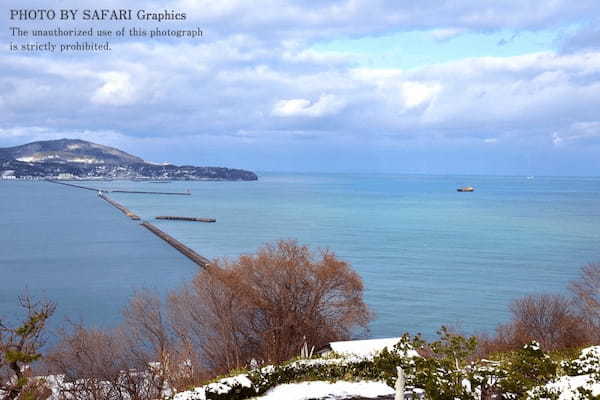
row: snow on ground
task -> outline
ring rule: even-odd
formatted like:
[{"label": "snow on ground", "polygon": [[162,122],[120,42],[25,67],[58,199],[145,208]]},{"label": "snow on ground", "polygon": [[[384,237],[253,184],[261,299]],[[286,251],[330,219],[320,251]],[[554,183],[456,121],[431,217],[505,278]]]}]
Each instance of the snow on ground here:
[{"label": "snow on ground", "polygon": [[[339,354],[348,354],[366,357],[370,357],[380,352],[387,347],[390,351],[401,340],[400,336],[395,338],[373,339],[361,340],[331,342],[329,346],[331,350]],[[407,356],[411,357],[418,356],[417,351],[409,351]]]},{"label": "snow on ground", "polygon": [[550,389],[557,390],[560,394],[559,400],[569,400],[578,399],[577,392],[577,388],[581,387],[592,390],[592,394],[595,396],[600,395],[600,383],[588,383],[591,377],[590,375],[581,375],[579,376],[564,376],[560,378],[555,382],[549,383],[546,387]]},{"label": "snow on ground", "polygon": [[[389,396],[394,394],[394,389],[382,382],[370,381],[351,382],[343,381],[332,382],[322,381],[310,381],[291,384],[282,384],[270,389],[263,395],[254,399],[269,400],[297,400],[320,399],[328,400],[354,397],[375,398],[381,396]],[[577,388],[581,387],[591,390],[593,395],[600,396],[600,382],[596,379],[600,371],[600,346],[592,346],[582,351],[580,357],[576,360],[568,362],[576,367],[577,376],[563,376],[548,384],[546,388],[559,392],[560,396],[558,400],[572,400],[580,398],[577,394]],[[298,360],[288,365],[288,367],[314,367],[330,364],[346,365],[363,361],[370,358],[375,350],[390,346],[385,340],[393,341],[392,345],[396,343],[395,339],[380,339],[375,341],[359,341],[358,346],[342,346],[343,350],[353,350],[353,355],[341,358]],[[176,394],[173,400],[206,400],[206,391],[223,395],[231,392],[235,395],[236,391],[241,388],[252,388],[253,384],[246,373],[230,377],[187,391]],[[58,399],[58,383],[63,379],[59,376],[50,376],[45,379],[54,392],[51,399]],[[260,369],[263,374],[269,374],[274,372],[276,367],[269,365]],[[415,389],[421,397],[423,393],[422,389]],[[363,354],[362,356],[356,355],[355,351]],[[338,346],[336,352],[342,349]],[[595,376],[596,380],[591,379]]]},{"label": "snow on ground", "polygon": [[559,400],[569,400],[581,398],[577,394],[577,388],[584,388],[591,391],[594,396],[600,396],[600,382],[598,379],[600,372],[600,346],[592,346],[582,350],[579,357],[575,360],[570,362],[566,362],[562,365],[576,368],[575,369],[576,376],[563,376],[546,385],[546,388],[556,391],[560,394]]},{"label": "snow on ground", "polygon": [[393,389],[382,382],[372,382],[366,381],[354,382],[338,381],[334,383],[323,381],[314,381],[291,384],[286,384],[280,385],[268,391],[262,396],[255,398],[263,400],[292,400],[325,399],[345,398],[353,396],[371,398],[375,398],[379,396],[391,395],[395,394]]}]

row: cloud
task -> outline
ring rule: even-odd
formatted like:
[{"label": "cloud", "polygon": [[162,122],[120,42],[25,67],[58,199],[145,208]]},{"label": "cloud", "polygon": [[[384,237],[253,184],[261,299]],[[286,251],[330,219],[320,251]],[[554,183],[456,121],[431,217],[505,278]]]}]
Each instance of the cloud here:
[{"label": "cloud", "polygon": [[[541,6],[538,0],[501,0],[483,3],[479,0],[460,0],[449,2],[434,0],[424,0],[416,2],[389,0],[327,0],[316,2],[300,2],[292,0],[263,0],[256,2],[237,0],[208,0],[200,2],[191,0],[177,0],[158,2],[151,0],[120,2],[113,0],[105,0],[102,8],[129,8],[162,11],[166,9],[184,12],[189,16],[186,24],[191,27],[201,26],[206,33],[204,40],[222,39],[234,33],[250,35],[271,42],[281,42],[286,40],[309,41],[338,36],[376,35],[391,31],[430,30],[441,40],[448,39],[462,30],[475,31],[490,31],[504,29],[516,29],[533,30],[567,25],[580,22],[598,14],[600,6],[596,0],[581,0],[576,2],[564,0],[554,0]],[[77,4],[78,9],[97,8],[97,2],[90,0],[80,0]],[[5,9],[22,7],[22,0],[4,0]],[[27,7],[49,7],[48,0],[30,0]],[[152,23],[138,22],[138,26],[153,27]],[[106,24],[118,28],[122,23],[116,22]],[[0,32],[3,38],[8,38],[8,30]]]},{"label": "cloud", "polygon": [[508,39],[504,38],[503,38],[497,42],[497,46],[505,46],[510,44],[514,42],[515,39],[519,36],[519,32],[515,33]]},{"label": "cloud", "polygon": [[435,29],[431,31],[431,35],[435,40],[442,41],[449,40],[459,35],[465,31],[464,29],[450,28],[445,28],[443,29]]},{"label": "cloud", "polygon": [[600,19],[596,18],[593,22],[585,25],[575,31],[568,34],[564,35],[559,46],[563,52],[570,53],[582,51],[596,51],[600,50]]},{"label": "cloud", "polygon": [[[343,141],[361,148],[366,144],[392,146],[466,146],[474,143],[491,148],[504,146],[543,145],[575,148],[594,139],[600,98],[600,56],[595,25],[583,23],[600,12],[600,4],[595,0],[575,2],[556,0],[542,6],[535,0],[514,1],[502,0],[483,5],[478,0],[461,0],[452,3],[428,0],[417,3],[380,0],[327,0],[315,3],[284,0],[244,1],[240,0],[204,1],[181,0],[164,3],[159,7],[188,12],[189,20],[179,27],[201,27],[206,35],[200,40],[143,40],[128,38],[115,42],[111,54],[29,55],[8,52],[0,60],[0,139],[3,143],[30,138],[85,135],[116,145],[136,146],[192,141],[204,144],[226,143],[230,148],[256,142],[262,146],[296,140],[335,143]],[[582,27],[562,43],[565,51],[548,51],[511,57],[479,57],[427,64],[413,69],[357,67],[349,52],[317,51],[315,43],[343,38],[374,37],[405,31],[426,30],[439,41],[449,40],[465,32],[521,31],[558,28],[574,23]],[[106,7],[157,8],[152,2],[125,3],[107,0]],[[92,0],[82,0],[78,8],[95,8]],[[32,0],[31,7],[47,5],[47,1]],[[21,7],[17,0],[7,0],[7,7]]]},{"label": "cloud", "polygon": [[333,0],[303,3],[290,0],[266,0],[251,4],[240,0],[195,2],[190,0],[181,0],[170,3],[171,8],[187,9],[192,20],[213,26],[216,31],[229,31],[235,26],[244,30],[250,30],[263,35],[318,37],[337,35],[353,35],[374,34],[390,30],[405,30],[432,29],[441,40],[451,37],[461,30],[494,30],[507,28],[522,29],[535,29],[566,24],[586,18],[599,10],[596,0],[582,0],[575,3],[565,0],[555,0],[540,7],[539,2],[534,0],[513,1],[501,0],[484,4],[477,0],[462,0],[450,2],[442,2],[434,0],[424,0],[417,3],[388,0]]},{"label": "cloud", "polygon": [[600,53],[592,52],[570,54],[540,53],[514,57],[485,57],[460,60],[408,70],[355,68],[350,63],[332,62],[326,57],[304,57],[304,47],[273,47],[267,42],[252,42],[252,51],[242,54],[235,50],[249,41],[236,36],[219,44],[141,44],[116,46],[114,57],[98,59],[45,59],[44,64],[28,58],[7,56],[0,63],[0,68],[11,72],[0,77],[0,106],[4,128],[15,126],[38,126],[56,130],[114,130],[133,137],[212,135],[232,135],[241,131],[321,132],[330,137],[343,134],[366,138],[381,135],[430,140],[443,138],[478,137],[484,130],[487,137],[512,137],[512,141],[547,137],[549,132],[566,129],[565,122],[593,121],[600,103]]},{"label": "cloud", "polygon": [[105,82],[95,91],[91,97],[91,102],[102,105],[124,105],[133,104],[137,97],[136,91],[131,81],[130,75],[122,72],[111,71],[99,74],[100,78]]},{"label": "cloud", "polygon": [[431,101],[442,88],[440,84],[434,83],[430,83],[412,82],[408,81],[401,84],[402,94],[406,107],[411,108],[420,106],[427,102]]},{"label": "cloud", "polygon": [[600,144],[600,121],[586,121],[584,122],[577,122],[572,124],[565,129],[559,132],[553,132],[552,137],[552,141],[555,146],[563,146],[578,143],[593,144],[591,143]]},{"label": "cloud", "polygon": [[82,130],[57,130],[45,127],[33,126],[20,126],[8,128],[0,128],[0,139],[2,139],[4,145],[8,145],[12,144],[17,145],[27,142],[45,140],[51,140],[65,138],[77,138],[114,146],[122,145],[131,139],[124,135],[115,131],[107,130],[102,131]]},{"label": "cloud", "polygon": [[346,103],[345,101],[333,95],[321,95],[318,100],[314,102],[304,99],[299,99],[281,100],[276,103],[273,108],[273,115],[283,117],[294,117],[299,116],[312,118],[335,114],[345,107]]}]

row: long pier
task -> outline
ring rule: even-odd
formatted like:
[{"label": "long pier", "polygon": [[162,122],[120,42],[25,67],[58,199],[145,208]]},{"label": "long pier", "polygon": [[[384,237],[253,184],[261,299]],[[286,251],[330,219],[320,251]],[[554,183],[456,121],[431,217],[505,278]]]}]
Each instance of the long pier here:
[{"label": "long pier", "polygon": [[[70,183],[62,182],[52,179],[44,179],[48,182],[91,191],[96,191],[99,197],[114,207],[133,220],[140,220],[139,216],[133,213],[126,207],[108,197],[105,193],[132,193],[147,194],[170,195],[191,195],[190,191],[182,192],[137,191],[119,190],[110,190],[85,186]],[[147,221],[143,221],[141,225],[162,239],[196,264],[203,268],[207,268],[211,261],[200,255],[193,250]],[[216,220],[211,218],[177,217],[175,216],[160,216],[156,219],[183,220],[205,222],[216,222]]]},{"label": "long pier", "polygon": [[110,190],[110,192],[115,193],[124,193],[143,194],[147,194],[166,195],[191,195],[191,191],[181,192],[171,192],[149,191],[144,191],[124,190],[120,190],[114,189],[116,190]]},{"label": "long pier", "polygon": [[56,184],[93,191],[99,192],[110,193],[124,193],[143,194],[166,195],[191,195],[191,192],[189,190],[184,192],[172,192],[150,191],[122,190],[118,189],[112,189],[98,188],[86,186],[63,182],[53,179],[45,179],[45,181]]},{"label": "long pier", "polygon": [[103,193],[99,192],[98,196],[119,210],[124,214],[129,217],[133,220],[140,220],[140,217],[133,213],[128,209],[119,203],[111,199]]},{"label": "long pier", "polygon": [[140,224],[143,226],[187,257],[192,261],[201,267],[205,268],[209,266],[210,262],[208,259],[200,255],[193,250],[158,228],[154,225],[146,221],[145,221]]},{"label": "long pier", "polygon": [[212,218],[200,218],[196,217],[174,216],[156,216],[155,219],[162,220],[169,220],[184,221],[203,222],[208,223],[212,223],[216,222],[216,219]]},{"label": "long pier", "polygon": [[58,184],[73,187],[87,190],[96,191],[101,191],[102,189],[73,184],[59,181],[51,179],[46,179],[44,180],[51,183]]}]

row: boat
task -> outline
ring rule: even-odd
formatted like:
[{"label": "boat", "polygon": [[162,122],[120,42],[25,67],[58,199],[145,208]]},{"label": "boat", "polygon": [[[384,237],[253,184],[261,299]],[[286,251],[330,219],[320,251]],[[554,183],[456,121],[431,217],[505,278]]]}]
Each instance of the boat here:
[{"label": "boat", "polygon": [[475,189],[474,188],[469,186],[470,187],[462,187],[457,189],[458,192],[473,192]]}]

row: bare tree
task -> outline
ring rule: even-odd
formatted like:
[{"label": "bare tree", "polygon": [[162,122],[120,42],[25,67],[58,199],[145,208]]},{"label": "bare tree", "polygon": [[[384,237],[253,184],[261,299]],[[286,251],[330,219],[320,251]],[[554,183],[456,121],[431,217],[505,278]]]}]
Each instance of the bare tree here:
[{"label": "bare tree", "polygon": [[123,312],[124,320],[122,330],[126,333],[130,358],[150,362],[150,367],[153,378],[151,382],[157,393],[165,390],[165,388],[182,389],[198,383],[207,377],[204,369],[199,366],[198,359],[188,341],[183,341],[174,334],[169,317],[164,311],[162,302],[158,294],[146,289],[135,294]]},{"label": "bare tree", "polygon": [[479,340],[478,356],[483,358],[495,353],[515,350],[534,340],[539,342],[546,351],[569,349],[587,345],[593,342],[593,331],[582,317],[574,310],[572,300],[561,295],[551,294],[528,295],[512,302],[510,309],[513,317],[509,323],[499,325],[494,336],[480,335]]},{"label": "bare tree", "polygon": [[121,331],[127,346],[125,353],[135,360],[139,360],[143,363],[152,363],[143,368],[152,368],[152,379],[148,383],[154,386],[154,391],[160,394],[165,387],[168,370],[170,366],[170,354],[171,342],[166,321],[163,317],[162,307],[160,297],[148,291],[143,291],[135,294],[127,306],[123,311],[124,321]]},{"label": "bare tree", "polygon": [[50,371],[62,377],[57,382],[62,398],[70,400],[149,400],[167,397],[175,390],[183,389],[199,382],[194,372],[193,360],[184,344],[178,342],[169,327],[169,322],[164,316],[160,296],[147,290],[135,294],[123,312],[124,320],[120,326],[111,330],[90,329],[75,323],[68,329],[63,329],[60,333],[60,339],[49,355],[47,362]]},{"label": "bare tree", "polygon": [[74,325],[69,331],[63,330],[60,334],[60,340],[47,357],[47,362],[51,372],[55,373],[62,377],[58,384],[62,398],[78,400],[117,400],[124,399],[124,391],[120,384],[121,372],[128,369],[130,365],[123,365],[121,358],[123,349],[122,343],[118,339],[116,335],[96,329],[87,329],[80,325]]},{"label": "bare tree", "polygon": [[515,342],[516,335],[515,334],[515,323],[506,323],[504,324],[499,324],[496,328],[494,334],[484,333],[478,334],[478,346],[476,352],[476,358],[481,359],[487,358],[491,355],[503,352],[507,352],[518,349],[523,344]]},{"label": "bare tree", "polygon": [[298,355],[304,340],[311,346],[319,347],[332,341],[348,339],[359,329],[365,329],[371,315],[363,299],[363,286],[361,278],[350,268],[349,264],[338,259],[332,252],[322,251],[317,254],[311,253],[307,247],[298,245],[295,241],[280,241],[264,246],[254,255],[244,255],[233,261],[217,260],[207,269],[201,271],[186,290],[170,295],[170,306],[173,316],[174,326],[181,336],[192,342],[209,368],[219,373],[244,366],[254,357],[269,362],[280,362]]},{"label": "bare tree", "polygon": [[34,301],[29,295],[19,296],[19,303],[26,315],[22,322],[12,327],[0,320],[0,395],[2,399],[13,400],[26,393],[39,393],[41,389],[37,383],[30,379],[29,372],[31,365],[40,360],[42,356],[40,350],[45,343],[44,335],[47,321],[55,312],[55,304],[48,301]]},{"label": "bare tree", "polygon": [[169,306],[173,326],[181,342],[188,344],[200,358],[203,365],[214,375],[242,366],[244,358],[242,350],[249,354],[255,350],[242,328],[243,320],[242,316],[245,311],[242,299],[237,297],[223,280],[215,266],[211,266],[209,270],[201,271],[192,285],[171,294],[169,300]]},{"label": "bare tree", "polygon": [[595,339],[596,341],[600,340],[600,263],[590,263],[582,268],[578,278],[570,283],[569,288],[575,296],[575,304],[579,312],[590,326],[590,330],[596,332]]},{"label": "bare tree", "polygon": [[363,300],[363,286],[360,277],[344,262],[327,250],[316,254],[292,241],[283,241],[261,248],[256,255],[243,256],[233,261],[218,260],[206,269],[200,271],[191,284],[172,293],[165,307],[156,293],[144,291],[135,294],[123,312],[124,322],[115,330],[88,329],[80,325],[64,330],[48,358],[49,370],[63,377],[58,383],[64,399],[75,400],[145,400],[166,397],[174,390],[181,390],[217,374],[247,365],[253,358],[269,362],[280,362],[298,355],[304,343],[318,347],[331,341],[347,339],[366,327],[371,315]]},{"label": "bare tree", "polygon": [[573,311],[571,301],[566,297],[559,295],[542,294],[526,296],[513,302],[511,306],[516,339],[523,344],[532,340],[537,340],[547,351],[577,347],[589,342],[588,332],[581,318]]}]

